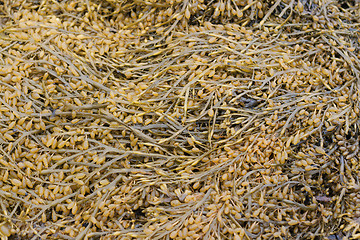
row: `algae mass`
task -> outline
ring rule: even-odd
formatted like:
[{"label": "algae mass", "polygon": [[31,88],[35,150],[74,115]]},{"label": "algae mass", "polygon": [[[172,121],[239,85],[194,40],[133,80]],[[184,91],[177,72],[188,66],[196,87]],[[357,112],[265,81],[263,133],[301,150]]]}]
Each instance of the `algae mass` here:
[{"label": "algae mass", "polygon": [[360,2],[353,0],[85,0],[2,0],[0,6],[0,239],[99,239],[103,240],[118,239],[211,239],[360,239],[359,126],[360,91],[359,30]]}]

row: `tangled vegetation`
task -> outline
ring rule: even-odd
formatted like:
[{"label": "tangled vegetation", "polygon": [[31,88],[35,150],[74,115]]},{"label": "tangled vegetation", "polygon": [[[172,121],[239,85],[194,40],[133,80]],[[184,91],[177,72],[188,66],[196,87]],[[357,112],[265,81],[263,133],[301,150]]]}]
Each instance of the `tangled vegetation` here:
[{"label": "tangled vegetation", "polygon": [[5,0],[0,3],[0,232],[1,239],[243,239],[360,239],[359,126],[360,90],[359,31],[360,4],[353,0],[59,0]]}]

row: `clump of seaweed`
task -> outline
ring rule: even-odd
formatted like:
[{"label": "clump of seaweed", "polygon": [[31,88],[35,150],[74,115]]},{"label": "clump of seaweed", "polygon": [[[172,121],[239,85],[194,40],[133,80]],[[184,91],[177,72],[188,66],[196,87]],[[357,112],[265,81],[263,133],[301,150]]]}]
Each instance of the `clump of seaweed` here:
[{"label": "clump of seaweed", "polygon": [[197,239],[356,239],[360,237],[359,128],[359,25],[359,6],[357,1],[293,0],[219,0],[178,0],[34,1],[7,1],[0,3],[0,221],[1,239]]}]

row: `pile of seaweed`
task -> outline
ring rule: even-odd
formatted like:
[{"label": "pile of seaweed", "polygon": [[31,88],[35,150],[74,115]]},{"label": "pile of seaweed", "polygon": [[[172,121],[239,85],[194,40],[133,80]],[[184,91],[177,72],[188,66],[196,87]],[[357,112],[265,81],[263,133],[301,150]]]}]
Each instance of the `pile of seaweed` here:
[{"label": "pile of seaweed", "polygon": [[360,92],[359,29],[360,5],[358,1],[330,0],[114,0],[43,0],[6,0],[0,3],[0,231],[2,239],[249,239],[358,239],[360,235],[359,124]]}]

